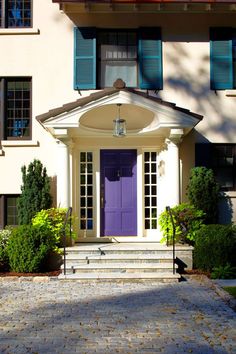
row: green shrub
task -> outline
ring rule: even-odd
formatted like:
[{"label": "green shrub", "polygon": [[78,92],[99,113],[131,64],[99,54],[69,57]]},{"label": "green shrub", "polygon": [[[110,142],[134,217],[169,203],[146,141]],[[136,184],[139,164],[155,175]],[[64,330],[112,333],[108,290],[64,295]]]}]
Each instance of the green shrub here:
[{"label": "green shrub", "polygon": [[52,242],[52,235],[50,235],[49,230],[42,227],[35,226],[29,225],[23,225],[18,227],[13,230],[8,242],[7,248],[7,252],[9,259],[9,265],[11,270],[17,272],[35,272],[42,271],[44,267],[44,262],[50,250],[52,250],[53,245]]},{"label": "green shrub", "polygon": [[8,267],[8,260],[7,247],[10,236],[12,232],[12,229],[9,227],[4,228],[6,229],[0,230],[0,269],[2,270],[6,270]]},{"label": "green shrub", "polygon": [[234,279],[236,276],[236,267],[233,267],[229,265],[231,264],[227,264],[224,266],[214,267],[211,274],[211,278],[214,279]]},{"label": "green shrub", "polygon": [[205,225],[197,232],[195,240],[194,253],[194,267],[203,270],[212,272],[213,268],[220,267],[224,267],[228,264],[233,268],[236,264],[236,227],[231,225],[226,225],[214,224],[212,225]]},{"label": "green shrub", "polygon": [[213,224],[218,222],[218,205],[220,197],[220,187],[216,180],[214,176],[213,170],[205,167],[196,167],[191,169],[190,177],[189,182],[187,189],[187,194],[190,204],[194,205],[197,209],[205,211],[205,219],[204,223],[209,224]]},{"label": "green shrub", "polygon": [[[49,230],[52,236],[53,250],[57,252],[59,252],[59,247],[61,247],[63,243],[62,236],[62,232],[66,215],[67,209],[65,208],[50,208],[52,209],[42,210],[36,214],[36,215],[32,220],[32,225],[45,228]],[[69,220],[66,226],[66,231],[67,241],[69,242],[70,231],[70,227]],[[72,236],[73,239],[76,235],[72,232],[71,236]],[[71,222],[73,221],[72,219]]]},{"label": "green shrub", "polygon": [[[191,243],[194,242],[196,233],[203,225],[204,214],[205,215],[203,211],[197,209],[192,205],[185,203],[181,204],[176,206],[171,209],[175,226],[175,231],[176,241],[179,242],[179,241]],[[158,221],[162,232],[163,232],[163,237],[161,242],[167,242],[167,238],[171,238],[173,234],[173,229],[170,216],[168,212],[164,210],[161,214]]]}]

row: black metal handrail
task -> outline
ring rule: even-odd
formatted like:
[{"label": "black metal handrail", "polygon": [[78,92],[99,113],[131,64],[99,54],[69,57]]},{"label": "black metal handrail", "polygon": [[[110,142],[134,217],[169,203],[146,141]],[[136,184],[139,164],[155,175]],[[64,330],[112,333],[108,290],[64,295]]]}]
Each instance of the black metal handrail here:
[{"label": "black metal handrail", "polygon": [[[169,206],[166,206],[166,212],[169,214],[172,226],[173,231],[172,238],[172,248],[173,246],[172,250],[173,264],[173,274],[175,274],[175,257],[176,259],[175,254],[175,234],[176,232],[175,225],[171,209]],[[169,246],[169,233],[167,233],[167,246]]]},{"label": "black metal handrail", "polygon": [[69,219],[69,224],[70,240],[71,242],[71,237],[72,227],[71,229],[72,223],[71,217],[72,215],[72,207],[69,207],[66,214],[63,227],[62,229],[63,241],[63,245],[64,249],[63,253],[64,257],[64,275],[66,275],[66,227]]}]

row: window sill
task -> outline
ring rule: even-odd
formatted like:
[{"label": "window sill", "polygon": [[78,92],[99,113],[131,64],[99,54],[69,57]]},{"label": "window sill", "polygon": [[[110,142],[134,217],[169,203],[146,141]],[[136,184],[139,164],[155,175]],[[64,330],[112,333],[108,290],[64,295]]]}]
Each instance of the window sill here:
[{"label": "window sill", "polygon": [[236,89],[232,89],[234,90],[226,90],[226,96],[229,97],[236,97]]},{"label": "window sill", "polygon": [[0,31],[0,35],[36,35],[40,34],[40,30],[35,28],[1,28]]},{"label": "window sill", "polygon": [[221,192],[222,195],[230,198],[236,198],[236,191],[229,191],[225,192]]},{"label": "window sill", "polygon": [[29,147],[35,147],[39,146],[39,142],[38,141],[26,140],[2,140],[1,142],[1,146],[6,147]]}]

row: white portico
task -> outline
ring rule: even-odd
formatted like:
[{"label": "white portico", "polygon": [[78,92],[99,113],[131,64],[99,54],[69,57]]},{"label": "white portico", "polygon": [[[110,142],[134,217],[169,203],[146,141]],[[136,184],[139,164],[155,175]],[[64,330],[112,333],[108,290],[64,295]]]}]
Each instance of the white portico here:
[{"label": "white portico", "polygon": [[[76,101],[50,111],[38,117],[39,122],[54,136],[58,143],[57,156],[58,165],[57,174],[57,204],[64,207],[72,206],[75,213],[78,217],[78,236],[89,241],[106,237],[114,237],[123,241],[136,241],[145,237],[146,240],[158,240],[158,216],[164,209],[166,205],[174,206],[180,202],[181,176],[179,150],[179,145],[184,138],[203,117],[143,92],[125,88],[124,83],[119,82],[112,88],[93,93]],[[127,132],[125,137],[119,138],[113,136],[113,121],[117,116],[118,108],[119,104],[121,118],[125,120]]]}]

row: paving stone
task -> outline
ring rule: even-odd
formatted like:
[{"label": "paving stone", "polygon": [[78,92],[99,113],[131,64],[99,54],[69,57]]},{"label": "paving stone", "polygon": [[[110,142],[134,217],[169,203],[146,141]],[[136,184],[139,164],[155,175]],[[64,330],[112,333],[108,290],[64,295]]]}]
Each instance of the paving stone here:
[{"label": "paving stone", "polygon": [[14,282],[10,279],[0,282],[0,354],[39,354],[96,353],[101,354],[112,353],[142,353],[146,354],[150,353],[180,354],[184,353],[205,354],[236,354],[236,346],[236,315],[209,285],[190,279],[185,282],[173,284],[162,284],[153,282],[129,283],[98,282],[96,283],[58,282],[48,279],[44,282],[30,281],[22,279]]}]

